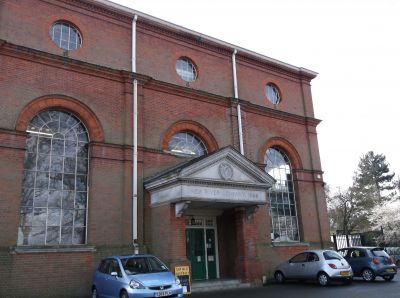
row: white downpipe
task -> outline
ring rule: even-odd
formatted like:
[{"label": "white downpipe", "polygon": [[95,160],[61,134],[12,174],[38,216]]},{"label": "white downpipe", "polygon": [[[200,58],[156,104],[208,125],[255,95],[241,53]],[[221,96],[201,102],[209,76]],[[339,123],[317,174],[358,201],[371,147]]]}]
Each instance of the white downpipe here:
[{"label": "white downpipe", "polygon": [[[133,133],[133,156],[132,179],[133,179],[132,183],[133,187],[132,192],[132,237],[135,255],[139,253],[138,238],[138,219],[137,199],[138,201],[137,192],[137,185],[138,181],[137,176],[137,166],[138,162],[137,143],[138,145],[137,136],[138,132],[137,127],[138,120],[137,101],[137,81],[135,78],[133,81],[133,125],[132,129]],[[132,22],[132,72],[136,74],[136,23],[138,16],[134,15]]]},{"label": "white downpipe", "polygon": [[[240,104],[238,101],[237,110],[239,135],[240,151],[241,154],[244,155],[243,136],[242,126],[241,115],[241,109]],[[238,88],[237,79],[236,62],[235,55],[236,57],[237,50],[235,49],[232,55],[232,65],[233,71],[234,91],[234,95],[237,100],[238,98]]]}]

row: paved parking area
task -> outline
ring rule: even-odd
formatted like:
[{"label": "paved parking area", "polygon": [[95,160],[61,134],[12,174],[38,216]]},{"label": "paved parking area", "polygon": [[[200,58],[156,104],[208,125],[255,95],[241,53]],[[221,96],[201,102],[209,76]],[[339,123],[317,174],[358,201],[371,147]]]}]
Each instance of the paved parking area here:
[{"label": "paved parking area", "polygon": [[369,298],[400,298],[400,278],[398,274],[391,282],[386,282],[382,279],[378,277],[374,282],[370,283],[365,282],[361,279],[355,279],[352,285],[346,285],[339,283],[335,283],[327,287],[321,287],[312,282],[305,282],[301,283],[295,282],[289,282],[282,284],[271,283],[265,286],[261,287],[248,288],[235,290],[204,293],[194,293],[185,297],[192,298],[236,298],[240,297],[247,298],[264,298],[268,297],[287,298],[295,298],[299,297],[314,298]]}]

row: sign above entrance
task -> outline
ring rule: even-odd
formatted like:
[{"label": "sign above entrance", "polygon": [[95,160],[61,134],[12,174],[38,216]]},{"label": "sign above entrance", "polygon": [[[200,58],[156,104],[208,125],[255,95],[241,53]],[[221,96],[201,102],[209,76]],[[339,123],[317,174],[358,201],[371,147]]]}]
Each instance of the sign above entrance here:
[{"label": "sign above entrance", "polygon": [[178,184],[178,185],[152,193],[151,198],[151,205],[157,205],[169,202],[174,203],[182,201],[194,203],[192,202],[217,203],[229,203],[243,205],[252,205],[267,204],[267,195],[266,190],[248,189],[237,187],[221,187],[209,185],[186,185]]}]

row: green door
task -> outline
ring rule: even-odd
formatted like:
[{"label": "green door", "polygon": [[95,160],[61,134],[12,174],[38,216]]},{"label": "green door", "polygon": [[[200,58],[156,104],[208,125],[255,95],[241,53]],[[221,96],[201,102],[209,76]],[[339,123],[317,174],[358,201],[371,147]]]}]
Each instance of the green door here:
[{"label": "green door", "polygon": [[191,263],[192,273],[192,280],[203,280],[207,278],[206,273],[206,259],[205,252],[204,233],[204,229],[192,229],[186,229],[187,245],[187,256]]},{"label": "green door", "polygon": [[216,257],[215,236],[215,230],[213,229],[206,229],[206,239],[207,257],[208,277],[208,279],[215,279],[217,278]]}]

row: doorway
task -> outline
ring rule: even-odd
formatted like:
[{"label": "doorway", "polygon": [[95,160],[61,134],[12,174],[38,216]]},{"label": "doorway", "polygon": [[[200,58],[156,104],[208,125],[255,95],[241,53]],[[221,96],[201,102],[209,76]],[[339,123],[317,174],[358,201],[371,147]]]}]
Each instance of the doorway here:
[{"label": "doorway", "polygon": [[187,222],[186,233],[186,245],[187,257],[191,263],[192,273],[192,280],[206,280],[219,278],[218,253],[216,219],[214,218],[198,217],[187,217],[186,222]]}]

